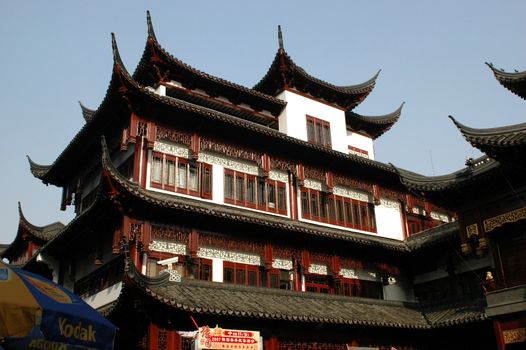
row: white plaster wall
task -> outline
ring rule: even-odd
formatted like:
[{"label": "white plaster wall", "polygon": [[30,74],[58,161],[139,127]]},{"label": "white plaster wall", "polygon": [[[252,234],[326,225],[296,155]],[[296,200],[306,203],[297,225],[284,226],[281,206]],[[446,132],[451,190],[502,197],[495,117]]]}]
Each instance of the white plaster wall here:
[{"label": "white plaster wall", "polygon": [[401,277],[394,277],[394,283],[390,283],[383,286],[384,300],[403,301],[414,301],[415,297],[414,296],[414,292],[407,280]]},{"label": "white plaster wall", "polygon": [[224,167],[216,164],[212,164],[212,201],[215,203],[223,204],[224,200]]},{"label": "white plaster wall", "polygon": [[348,145],[364,150],[368,152],[368,158],[373,160],[375,159],[373,142],[372,138],[363,135],[347,130],[347,145]]},{"label": "white plaster wall", "polygon": [[400,211],[400,206],[398,202],[389,200],[381,200],[380,205],[375,205],[375,212],[377,228],[377,234],[383,237],[401,240],[404,238],[403,233],[403,226],[402,219]]},{"label": "white plaster wall", "polygon": [[289,91],[284,91],[276,97],[287,101],[287,105],[279,118],[279,130],[289,136],[297,138],[302,140],[307,141],[306,115],[308,115],[326,121],[330,122],[332,149],[348,154],[347,141],[347,132],[344,111],[338,109]]},{"label": "white plaster wall", "polygon": [[212,281],[215,282],[223,282],[223,260],[218,258],[213,258],[212,261]]}]

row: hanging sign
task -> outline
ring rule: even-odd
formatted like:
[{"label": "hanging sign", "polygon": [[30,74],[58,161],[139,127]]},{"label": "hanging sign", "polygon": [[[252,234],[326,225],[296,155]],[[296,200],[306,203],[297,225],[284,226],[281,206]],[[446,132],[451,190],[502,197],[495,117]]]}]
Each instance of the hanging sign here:
[{"label": "hanging sign", "polygon": [[223,329],[218,327],[212,328],[208,326],[200,327],[196,341],[199,349],[230,350],[260,350],[260,333],[258,331]]}]

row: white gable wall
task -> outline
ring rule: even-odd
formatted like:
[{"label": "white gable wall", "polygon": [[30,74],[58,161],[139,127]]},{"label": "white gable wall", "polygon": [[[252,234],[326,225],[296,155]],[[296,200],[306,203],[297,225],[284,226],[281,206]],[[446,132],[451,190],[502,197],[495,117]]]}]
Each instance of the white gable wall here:
[{"label": "white gable wall", "polygon": [[362,135],[358,133],[347,130],[347,144],[351,146],[355,147],[368,152],[368,158],[373,160],[375,159],[373,141],[370,137]]},{"label": "white gable wall", "polygon": [[302,140],[307,141],[306,115],[308,115],[330,123],[332,149],[344,153],[348,153],[347,142],[347,135],[344,111],[330,106],[312,99],[305,97],[290,91],[284,91],[276,97],[287,101],[287,105],[279,118],[279,130],[289,136],[297,138]]}]

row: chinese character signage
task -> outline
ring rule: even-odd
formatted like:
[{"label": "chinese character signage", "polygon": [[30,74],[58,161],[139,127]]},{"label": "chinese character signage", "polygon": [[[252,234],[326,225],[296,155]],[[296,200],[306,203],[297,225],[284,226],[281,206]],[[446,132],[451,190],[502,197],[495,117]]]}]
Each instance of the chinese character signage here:
[{"label": "chinese character signage", "polygon": [[259,331],[236,330],[224,329],[218,327],[212,328],[205,326],[204,327],[200,327],[196,341],[198,348],[203,350],[207,349],[220,350],[260,350],[260,336]]}]

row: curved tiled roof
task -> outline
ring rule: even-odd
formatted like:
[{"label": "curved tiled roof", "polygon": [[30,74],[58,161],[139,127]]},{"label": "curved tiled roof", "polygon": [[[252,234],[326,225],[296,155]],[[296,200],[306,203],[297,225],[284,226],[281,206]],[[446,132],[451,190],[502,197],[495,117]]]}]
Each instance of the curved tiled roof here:
[{"label": "curved tiled roof", "polygon": [[428,229],[412,235],[408,237],[405,242],[410,251],[415,251],[439,244],[442,242],[445,242],[460,239],[459,230],[459,226],[457,222],[452,222]]},{"label": "curved tiled roof", "polygon": [[43,179],[47,173],[48,173],[52,166],[50,165],[42,165],[35,162],[31,159],[29,155],[26,155],[27,158],[29,163],[30,169],[31,172],[33,176],[39,179]]},{"label": "curved tiled roof", "polygon": [[410,190],[418,193],[429,192],[438,192],[451,190],[460,188],[472,183],[481,178],[481,175],[494,176],[493,171],[499,167],[500,163],[486,156],[484,156],[474,161],[472,167],[467,167],[453,173],[439,176],[426,176],[415,173],[396,167],[392,165],[399,175],[402,183]]},{"label": "curved tiled roof", "polygon": [[493,73],[495,77],[499,82],[503,86],[521,98],[526,99],[526,71],[518,72],[520,71],[511,72],[507,72],[495,68],[492,63],[486,63]]},{"label": "curved tiled roof", "polygon": [[82,114],[86,122],[87,123],[88,123],[92,120],[94,115],[96,111],[88,108],[86,107],[79,101],[79,104],[81,108]]},{"label": "curved tiled roof", "polygon": [[294,62],[284,49],[282,42],[281,28],[278,26],[279,48],[274,59],[265,75],[252,89],[274,96],[288,87],[293,87],[302,92],[307,93],[317,98],[321,98],[331,104],[337,105],[346,110],[350,110],[362,102],[373,89],[380,70],[370,79],[360,84],[345,86],[337,86],[312,76]]},{"label": "curved tiled roof", "polygon": [[386,327],[402,329],[427,329],[486,320],[483,307],[480,303],[468,302],[423,309],[416,303],[381,300],[292,291],[269,288],[248,287],[227,284],[183,279],[181,282],[169,282],[169,273],[164,273],[157,277],[150,278],[139,273],[132,264],[128,263],[128,283],[134,285],[159,302],[173,308],[192,313],[233,317],[243,317],[294,322],[310,322],[339,325],[357,325],[373,327]]},{"label": "curved tiled roof", "polygon": [[[307,150],[316,152],[337,159],[363,165],[372,170],[380,171],[383,177],[396,175],[389,165],[354,155],[336,151],[292,137],[269,127],[208,108],[175,98],[166,96],[162,96],[140,85],[126,70],[119,53],[114,34],[112,32],[112,47],[114,60],[113,73],[105,98],[93,116],[90,122],[85,124],[59,156],[52,165],[47,166],[39,165],[31,161],[30,163],[32,174],[46,183],[51,183],[58,186],[63,185],[66,177],[65,171],[60,171],[60,166],[67,166],[67,157],[73,155],[75,149],[84,149],[88,143],[94,143],[89,134],[102,125],[116,122],[114,113],[105,116],[104,108],[128,108],[134,93],[149,104],[157,104],[163,108],[169,108],[203,118],[203,122],[216,121],[228,126],[239,128],[252,132],[261,137],[265,138],[269,146],[278,142],[283,144],[282,150],[287,150],[293,145]],[[126,94],[125,99],[120,96]],[[112,103],[118,107],[111,107]],[[104,132],[99,130],[99,134]]]},{"label": "curved tiled roof", "polygon": [[[65,226],[60,222],[56,222],[43,226],[37,226],[30,223],[24,216],[20,202],[18,204],[19,219],[18,230],[14,240],[1,254],[2,257],[10,257],[11,253],[14,253],[15,247],[19,244],[21,240],[29,240],[36,241],[40,244],[44,244],[54,238],[62,231]],[[25,235],[29,235],[34,238],[24,238]]]},{"label": "curved tiled roof", "polygon": [[56,222],[43,226],[36,226],[30,223],[25,217],[22,211],[22,208],[20,202],[18,203],[19,219],[19,230],[21,226],[26,229],[30,233],[36,237],[41,239],[45,241],[48,241],[56,236],[65,226],[60,222]]},{"label": "curved tiled roof", "polygon": [[[153,73],[154,69],[152,66],[152,61],[164,63],[156,66],[164,71],[154,73],[160,75],[167,74],[168,78],[173,77],[173,80],[178,80],[184,76],[195,86],[202,85],[211,91],[216,91],[225,97],[237,100],[258,106],[262,109],[267,109],[275,116],[279,115],[286,105],[286,102],[269,95],[257,91],[202,72],[183,62],[166,51],[159,43],[155,35],[150,14],[148,10],[147,15],[148,38],[143,55],[133,75],[134,79],[145,85],[146,75]],[[158,76],[155,82],[149,82],[157,84],[160,81]]]},{"label": "curved tiled roof", "polygon": [[459,122],[451,116],[449,116],[466,140],[474,147],[489,155],[498,159],[502,156],[508,156],[512,153],[523,153],[526,146],[526,123],[512,125],[500,127],[479,129],[469,127]]},{"label": "curved tiled roof", "polygon": [[115,93],[122,87],[121,75],[121,71],[125,69],[115,44],[115,37],[112,32],[112,46],[114,62],[111,79],[104,98],[97,110],[92,113],[89,122],[86,122],[51,165],[41,165],[34,162],[27,156],[32,174],[46,184],[52,184],[58,186],[64,186],[67,180],[70,176],[65,169],[66,167],[71,171],[76,171],[76,161],[71,161],[70,157],[75,157],[75,153],[79,150],[85,149],[90,145],[94,143],[98,144],[98,139],[92,137],[91,133],[95,132],[103,126],[117,121],[115,117],[115,111],[105,118],[105,109],[112,109],[111,105],[117,95],[117,100],[121,107],[127,103]]},{"label": "curved tiled roof", "polygon": [[375,139],[377,138],[389,130],[399,119],[404,103],[402,103],[399,108],[392,112],[391,113],[379,116],[366,116],[350,111],[346,112],[346,118],[347,126],[351,129],[358,132],[363,132]]}]

